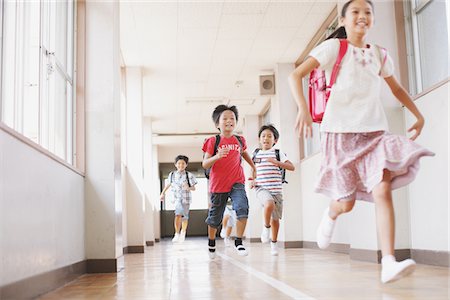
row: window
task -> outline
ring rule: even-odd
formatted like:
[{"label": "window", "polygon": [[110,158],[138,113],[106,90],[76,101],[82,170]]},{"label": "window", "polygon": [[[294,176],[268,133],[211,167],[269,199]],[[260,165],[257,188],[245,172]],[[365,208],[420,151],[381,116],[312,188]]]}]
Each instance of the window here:
[{"label": "window", "polygon": [[48,150],[69,163],[73,162],[73,144],[74,86],[74,11],[75,3],[70,0],[64,1],[2,1],[1,16],[2,20],[1,59],[1,92],[0,96],[1,106],[0,120],[5,124]]},{"label": "window", "polygon": [[446,79],[450,76],[448,27],[449,17],[448,13],[449,9],[449,2],[440,0],[411,0],[405,7],[405,12],[408,22],[406,22],[407,30],[406,29],[410,53],[408,53],[408,62],[410,70],[411,93],[416,94],[421,92]]}]

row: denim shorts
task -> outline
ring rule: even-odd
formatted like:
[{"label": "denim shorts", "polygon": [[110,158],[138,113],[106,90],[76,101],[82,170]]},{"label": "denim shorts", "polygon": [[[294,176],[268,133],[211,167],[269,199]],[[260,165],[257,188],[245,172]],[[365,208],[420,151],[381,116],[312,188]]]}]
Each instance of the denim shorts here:
[{"label": "denim shorts", "polygon": [[190,204],[186,203],[186,204],[180,202],[179,200],[175,205],[175,212],[174,210],[175,215],[181,215],[183,220],[188,220],[189,218],[189,212]]},{"label": "denim shorts", "polygon": [[208,216],[205,222],[210,226],[214,228],[218,228],[221,225],[225,208],[229,197],[232,202],[233,209],[236,213],[238,219],[244,219],[248,218],[249,207],[247,198],[245,190],[245,185],[241,183],[235,183],[233,186],[231,191],[226,193],[211,193],[211,204],[210,208],[208,212]]}]

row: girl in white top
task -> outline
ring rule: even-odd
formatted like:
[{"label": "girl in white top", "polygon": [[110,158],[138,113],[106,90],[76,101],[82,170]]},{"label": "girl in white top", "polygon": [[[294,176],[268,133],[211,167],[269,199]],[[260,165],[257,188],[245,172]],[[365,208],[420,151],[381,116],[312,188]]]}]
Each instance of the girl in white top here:
[{"label": "girl in white top", "polygon": [[[317,232],[317,244],[322,249],[329,246],[337,217],[352,210],[356,199],[375,202],[377,227],[382,254],[382,264],[381,281],[385,283],[394,281],[413,272],[416,264],[411,258],[397,263],[394,256],[394,233],[395,229],[394,212],[392,201],[392,189],[398,188],[407,184],[413,180],[418,170],[420,157],[435,155],[412,141],[419,136],[424,125],[424,119],[408,94],[393,75],[393,63],[388,53],[385,61],[379,47],[365,42],[366,36],[374,21],[372,2],[367,0],[352,0],[343,5],[340,20],[343,25],[332,37],[347,38],[348,48],[343,58],[336,81],[332,88],[320,129],[321,133],[322,162],[316,191],[329,196],[332,200],[324,213]],[[311,51],[310,55],[289,77],[291,89],[299,108],[296,124],[300,134],[310,138],[312,134],[312,119],[303,96],[302,79],[317,67],[325,71],[328,79],[337,58],[340,44],[338,39],[329,39]],[[408,131],[414,133],[410,139],[389,133],[387,120],[380,100],[381,77],[385,80],[394,96],[418,119]]]}]

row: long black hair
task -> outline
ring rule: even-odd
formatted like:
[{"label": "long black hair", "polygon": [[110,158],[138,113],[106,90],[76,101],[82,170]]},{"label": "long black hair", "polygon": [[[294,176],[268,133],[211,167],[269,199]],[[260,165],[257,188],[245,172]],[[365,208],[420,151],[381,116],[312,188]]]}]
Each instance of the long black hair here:
[{"label": "long black hair", "polygon": [[[342,39],[346,39],[347,38],[347,34],[344,26],[340,26],[332,33],[326,38],[326,40],[334,38]],[[347,1],[343,6],[341,12],[341,16],[342,18],[345,17],[346,12],[349,6],[354,0],[349,0],[351,1]],[[374,9],[374,7],[373,2],[369,0],[364,0],[371,5],[372,9],[373,11]]]}]

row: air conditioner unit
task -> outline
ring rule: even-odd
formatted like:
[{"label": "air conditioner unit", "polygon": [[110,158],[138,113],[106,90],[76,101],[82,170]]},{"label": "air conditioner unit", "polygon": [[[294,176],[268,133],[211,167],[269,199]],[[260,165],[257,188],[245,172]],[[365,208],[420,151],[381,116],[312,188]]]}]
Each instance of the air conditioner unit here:
[{"label": "air conditioner unit", "polygon": [[260,78],[260,95],[274,95],[275,93],[275,80],[274,75],[262,75],[258,78]]}]

